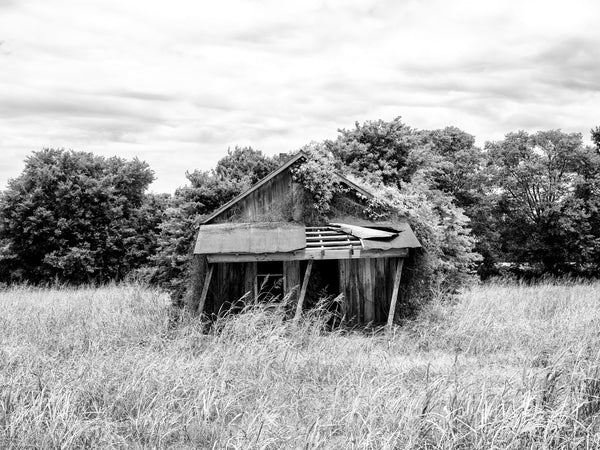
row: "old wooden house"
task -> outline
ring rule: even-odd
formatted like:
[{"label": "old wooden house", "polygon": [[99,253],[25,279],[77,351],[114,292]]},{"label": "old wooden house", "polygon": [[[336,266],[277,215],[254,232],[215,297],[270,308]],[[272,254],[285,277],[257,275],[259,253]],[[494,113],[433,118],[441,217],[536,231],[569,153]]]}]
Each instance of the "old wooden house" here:
[{"label": "old wooden house", "polygon": [[411,250],[421,246],[407,222],[397,217],[381,222],[369,221],[365,210],[372,194],[339,173],[332,173],[330,177],[343,187],[342,192],[333,202],[327,220],[308,214],[305,207],[310,198],[302,184],[295,180],[294,168],[303,162],[306,155],[299,153],[262,180],[205,218],[200,227],[196,243],[192,294],[188,301],[192,310],[210,315],[228,308],[240,298],[250,301],[287,296],[295,301],[297,314],[323,295],[337,297],[342,316],[349,322],[358,324],[392,322],[394,316],[404,262]]}]

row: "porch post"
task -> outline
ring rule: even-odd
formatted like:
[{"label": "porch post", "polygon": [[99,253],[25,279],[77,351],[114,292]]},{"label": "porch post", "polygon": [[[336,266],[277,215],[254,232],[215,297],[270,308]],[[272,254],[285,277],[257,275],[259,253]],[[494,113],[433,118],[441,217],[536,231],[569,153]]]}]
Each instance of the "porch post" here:
[{"label": "porch post", "polygon": [[298,321],[300,318],[302,310],[303,302],[306,294],[308,282],[310,277],[311,272],[313,263],[313,259],[309,260],[307,265],[305,274],[300,293],[294,318],[294,321]]},{"label": "porch post", "polygon": [[396,307],[398,296],[400,283],[402,272],[404,260],[403,258],[399,258],[397,264],[395,275],[392,297],[391,296],[390,307],[387,323],[387,330],[389,331],[392,329]]},{"label": "porch post", "polygon": [[200,315],[202,314],[204,309],[205,303],[208,293],[208,291],[213,272],[214,268],[214,264],[210,263],[205,277],[205,280],[200,298],[198,306],[197,314]]}]

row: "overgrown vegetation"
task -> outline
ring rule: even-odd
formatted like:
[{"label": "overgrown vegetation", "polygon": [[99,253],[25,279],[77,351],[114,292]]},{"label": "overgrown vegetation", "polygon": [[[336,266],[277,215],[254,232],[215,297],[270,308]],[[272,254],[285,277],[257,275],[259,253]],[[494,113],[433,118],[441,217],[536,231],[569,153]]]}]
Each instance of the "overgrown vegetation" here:
[{"label": "overgrown vegetation", "polygon": [[391,334],[323,332],[327,317],[313,315],[297,324],[284,320],[282,305],[259,305],[241,314],[221,318],[207,335],[196,319],[184,318],[177,328],[168,328],[168,299],[159,292],[136,286],[47,290],[23,286],[0,291],[0,448],[169,448],[448,449],[597,448],[600,444],[600,308],[597,283],[545,283],[538,286],[490,284],[463,293],[453,305],[435,300],[415,320]]},{"label": "overgrown vegetation", "polygon": [[421,242],[423,249],[411,252],[408,259],[405,279],[403,285],[406,312],[413,312],[442,292],[448,295],[455,294],[474,280],[475,267],[481,259],[480,255],[474,251],[476,240],[470,233],[469,222],[463,211],[454,204],[451,196],[440,191],[431,189],[422,179],[414,177],[412,181],[403,185],[402,191],[395,187],[383,186],[374,191],[376,196],[370,203],[369,211],[373,219],[378,220],[390,218],[390,210],[408,221]]},{"label": "overgrown vegetation", "polygon": [[339,181],[332,174],[341,171],[340,163],[333,158],[327,152],[321,144],[314,142],[300,149],[307,156],[299,165],[293,168],[294,180],[301,184],[308,194],[305,200],[308,204],[303,205],[303,215],[315,224],[326,223],[327,217],[331,214],[332,204],[335,199],[343,195],[343,187]]}]

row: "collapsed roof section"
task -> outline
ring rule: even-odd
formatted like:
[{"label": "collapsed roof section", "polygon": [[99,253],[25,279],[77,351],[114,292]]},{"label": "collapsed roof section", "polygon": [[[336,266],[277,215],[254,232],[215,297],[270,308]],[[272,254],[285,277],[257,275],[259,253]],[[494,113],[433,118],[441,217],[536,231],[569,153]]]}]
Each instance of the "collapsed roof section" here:
[{"label": "collapsed roof section", "polygon": [[206,255],[210,262],[239,262],[318,259],[346,259],[401,256],[407,256],[409,248],[417,248],[421,245],[407,223],[382,224],[372,223],[357,225],[337,222],[317,227],[306,227],[300,224],[284,222],[261,222],[257,223],[232,223],[201,225],[199,232],[194,253]]}]

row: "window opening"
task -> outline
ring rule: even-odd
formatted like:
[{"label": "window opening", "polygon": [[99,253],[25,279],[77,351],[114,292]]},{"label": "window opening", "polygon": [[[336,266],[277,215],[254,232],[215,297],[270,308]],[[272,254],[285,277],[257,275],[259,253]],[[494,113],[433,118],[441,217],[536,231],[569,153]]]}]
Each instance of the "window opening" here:
[{"label": "window opening", "polygon": [[257,292],[259,301],[272,301],[283,299],[284,289],[283,261],[270,261],[266,262],[257,262]]}]

